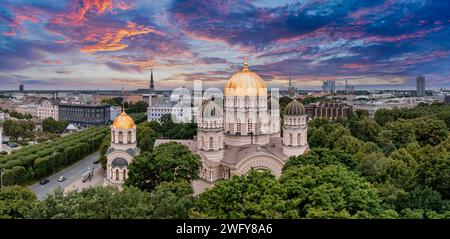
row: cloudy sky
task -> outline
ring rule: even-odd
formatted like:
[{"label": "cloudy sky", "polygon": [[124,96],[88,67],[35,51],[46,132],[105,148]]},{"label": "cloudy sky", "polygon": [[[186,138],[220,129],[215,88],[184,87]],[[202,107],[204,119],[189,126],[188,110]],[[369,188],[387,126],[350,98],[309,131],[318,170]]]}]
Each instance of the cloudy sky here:
[{"label": "cloudy sky", "polygon": [[347,79],[349,84],[356,85],[358,89],[414,89],[416,76],[423,75],[427,78],[427,88],[450,87],[450,0],[307,0],[296,1],[280,0],[273,1],[255,0],[98,0],[0,0],[0,89],[17,89],[20,82],[24,83],[26,89],[131,89],[147,87],[151,67],[154,71],[157,89],[169,89],[181,86],[192,87],[193,80],[203,80],[203,85],[222,87],[229,76],[242,67],[243,57],[248,57],[250,68],[262,76],[271,87],[286,87],[289,77],[298,88],[319,88],[324,79],[335,79],[340,86]]}]

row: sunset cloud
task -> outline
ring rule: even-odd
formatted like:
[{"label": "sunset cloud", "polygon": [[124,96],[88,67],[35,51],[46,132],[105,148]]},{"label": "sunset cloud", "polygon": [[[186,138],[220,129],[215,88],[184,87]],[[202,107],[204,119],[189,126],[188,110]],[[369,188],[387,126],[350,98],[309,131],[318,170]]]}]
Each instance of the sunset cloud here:
[{"label": "sunset cloud", "polygon": [[0,7],[0,82],[4,87],[16,89],[20,79],[28,79],[34,88],[41,85],[71,88],[83,87],[100,88],[104,85],[116,87],[120,84],[132,88],[147,86],[150,68],[154,69],[158,86],[165,88],[177,87],[181,84],[190,84],[194,79],[203,80],[205,85],[221,86],[229,76],[242,67],[242,57],[249,56],[251,68],[263,77],[270,86],[285,87],[290,77],[297,87],[320,87],[323,79],[342,81],[346,79],[358,88],[397,87],[412,88],[416,75],[424,75],[430,87],[450,87],[450,1],[356,0],[250,1],[246,0],[172,0],[164,1],[142,0],[71,0],[51,1],[27,0],[16,1],[5,0]]}]

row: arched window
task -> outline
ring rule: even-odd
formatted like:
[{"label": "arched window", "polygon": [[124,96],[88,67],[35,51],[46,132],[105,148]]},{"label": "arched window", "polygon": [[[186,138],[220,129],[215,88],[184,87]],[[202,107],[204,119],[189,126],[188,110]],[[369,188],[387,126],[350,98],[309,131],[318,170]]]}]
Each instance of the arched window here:
[{"label": "arched window", "polygon": [[241,132],[241,123],[239,117],[237,120],[237,132]]},{"label": "arched window", "polygon": [[116,143],[115,138],[115,134],[113,131],[111,134],[111,141],[114,143]]},{"label": "arched window", "polygon": [[123,133],[121,132],[119,132],[119,137],[118,135],[119,139],[119,143],[123,143]]},{"label": "arched window", "polygon": [[123,169],[123,179],[125,182],[126,176],[126,169]]},{"label": "arched window", "polygon": [[223,141],[222,136],[219,136],[218,141],[219,150],[220,149],[224,148],[223,147]]},{"label": "arched window", "polygon": [[213,139],[214,141],[213,137],[210,137],[209,140],[209,149],[212,150],[214,145]]},{"label": "arched window", "polygon": [[289,133],[289,145],[292,146],[293,144],[293,137],[292,133]]},{"label": "arched window", "polygon": [[298,133],[297,138],[297,145],[301,145],[301,133]]},{"label": "arched window", "polygon": [[127,142],[129,143],[133,143],[131,142],[132,138],[132,134],[130,130],[128,133]]},{"label": "arched window", "polygon": [[204,138],[205,137],[201,136],[200,141],[200,149],[204,149],[205,145],[204,142]]},{"label": "arched window", "polygon": [[116,175],[116,180],[119,180],[119,169],[116,169],[116,174],[115,177]]}]

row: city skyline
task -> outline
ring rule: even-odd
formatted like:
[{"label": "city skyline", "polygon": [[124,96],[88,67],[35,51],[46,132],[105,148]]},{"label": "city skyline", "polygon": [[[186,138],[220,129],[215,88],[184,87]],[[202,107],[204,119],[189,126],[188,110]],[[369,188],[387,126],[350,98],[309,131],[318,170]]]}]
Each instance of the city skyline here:
[{"label": "city skyline", "polygon": [[194,80],[202,80],[205,87],[221,87],[230,76],[242,67],[243,57],[249,57],[250,68],[262,76],[270,87],[286,88],[290,78],[294,86],[306,89],[320,89],[324,80],[336,80],[337,89],[341,89],[345,81],[359,89],[416,89],[416,76],[423,75],[426,79],[426,89],[450,87],[450,2],[438,1],[316,1],[200,1],[91,0],[69,1],[13,1],[1,0],[0,25],[0,80],[1,90],[16,90],[22,82],[26,90],[59,89],[126,89],[149,88],[150,68],[153,68],[156,89],[170,89],[182,86],[190,87]]}]

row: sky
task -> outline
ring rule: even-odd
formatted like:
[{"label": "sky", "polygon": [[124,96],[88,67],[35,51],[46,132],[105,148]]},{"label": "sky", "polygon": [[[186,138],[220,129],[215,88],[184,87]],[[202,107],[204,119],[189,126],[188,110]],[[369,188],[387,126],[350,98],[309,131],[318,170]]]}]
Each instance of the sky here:
[{"label": "sky", "polygon": [[274,1],[258,0],[45,0],[0,0],[0,90],[17,89],[22,82],[26,89],[125,89],[148,88],[150,71],[153,67],[156,89],[171,89],[184,86],[192,89],[194,80],[202,80],[203,87],[223,87],[227,79],[242,67],[243,59],[247,58],[251,69],[260,75],[270,87],[286,88],[289,78],[298,89],[320,88],[323,80],[336,80],[337,88],[342,87],[346,80],[357,89],[415,89],[415,77],[422,75],[426,77],[427,89],[450,88],[450,0],[304,0],[298,1],[278,0]]}]

